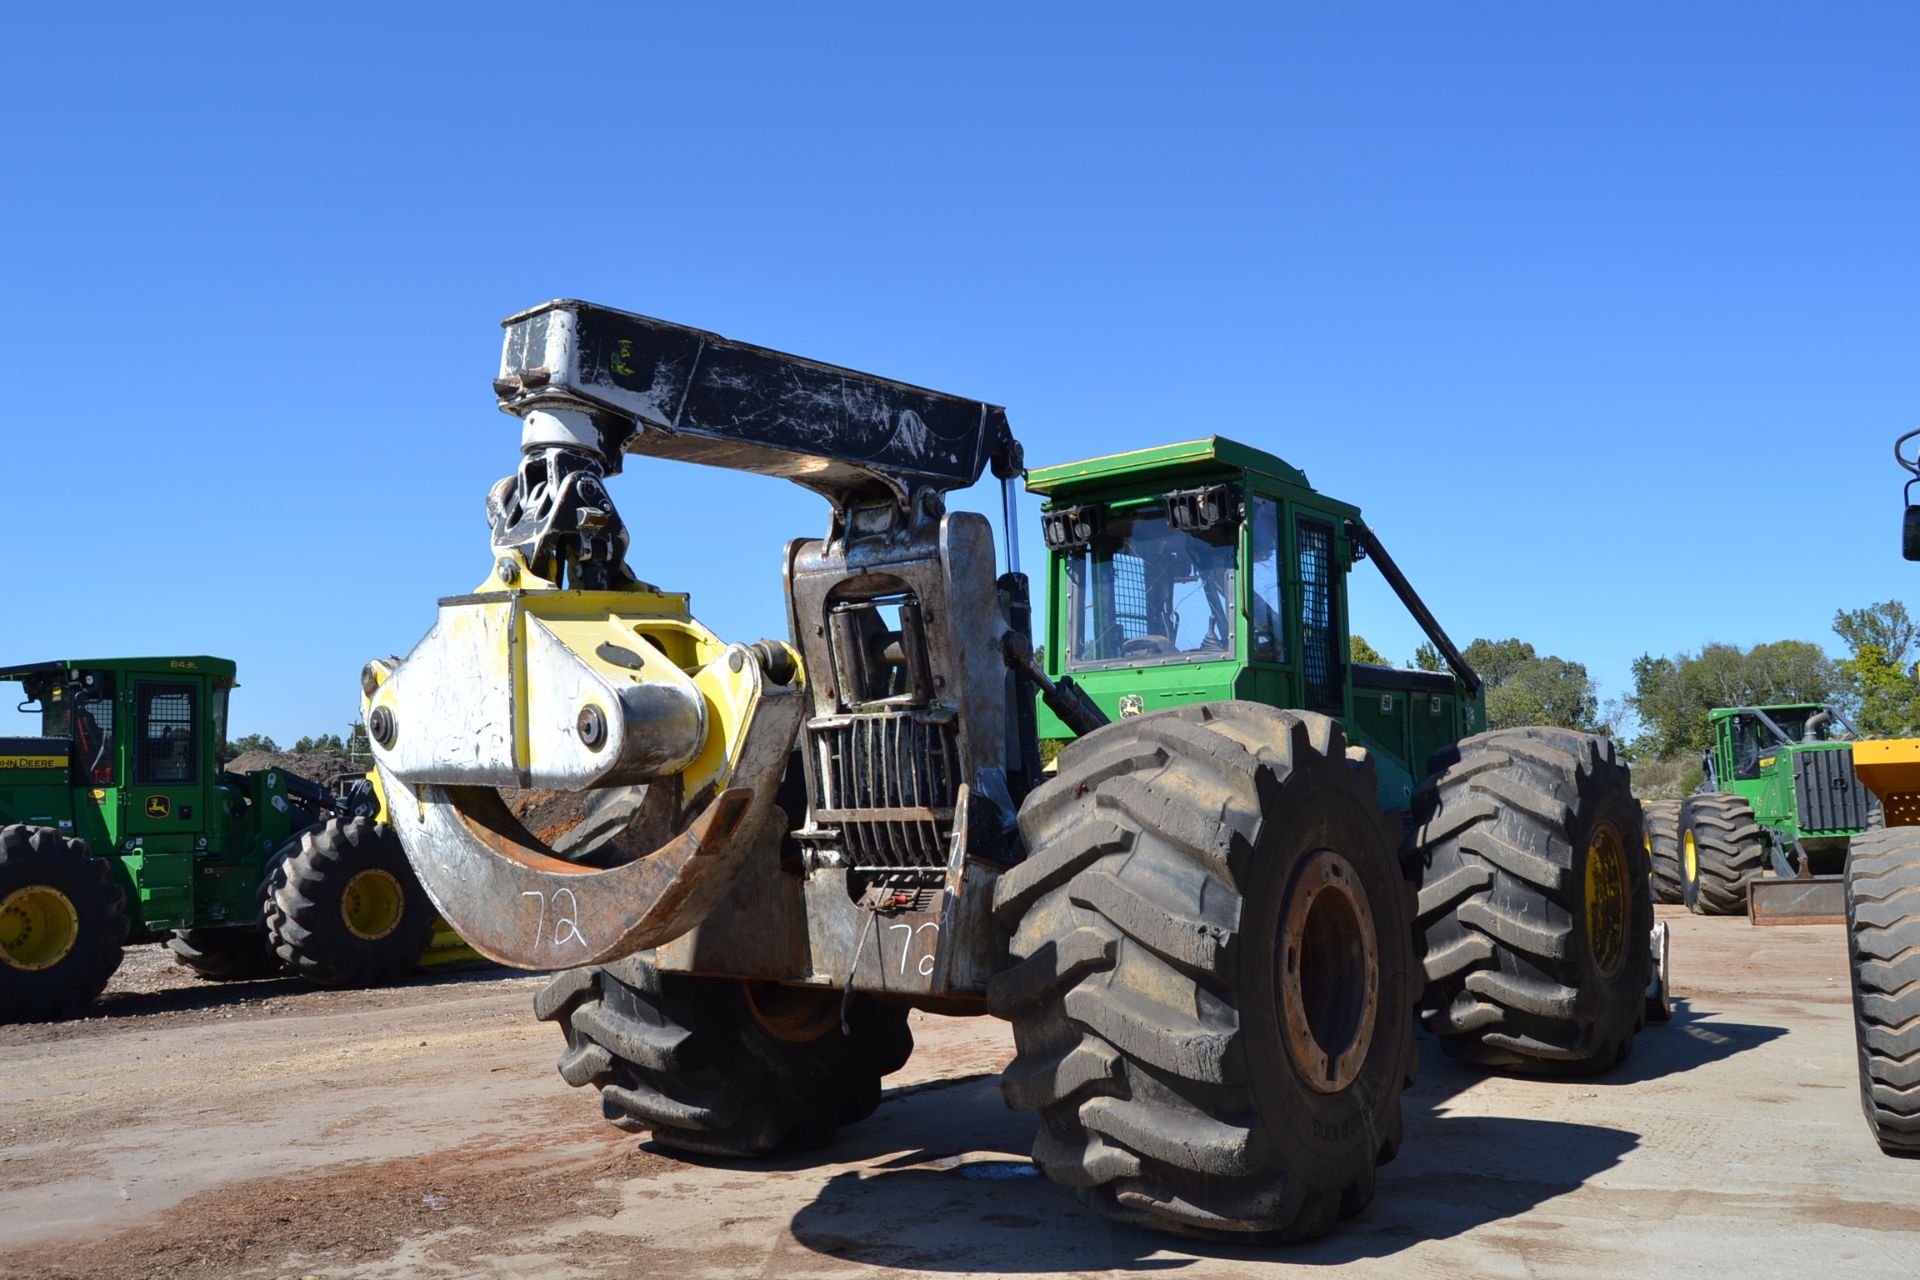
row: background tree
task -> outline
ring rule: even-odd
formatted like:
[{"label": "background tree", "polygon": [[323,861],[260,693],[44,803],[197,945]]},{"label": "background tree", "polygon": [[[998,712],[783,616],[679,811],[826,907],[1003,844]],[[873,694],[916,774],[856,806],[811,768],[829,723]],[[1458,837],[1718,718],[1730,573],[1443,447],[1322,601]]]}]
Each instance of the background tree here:
[{"label": "background tree", "polygon": [[1837,665],[1848,717],[1861,735],[1873,737],[1906,737],[1920,733],[1920,680],[1916,679],[1912,664],[1920,641],[1920,631],[1901,602],[1887,600],[1856,610],[1837,610],[1833,628],[1851,651]]},{"label": "background tree", "polygon": [[243,754],[256,751],[267,752],[278,752],[278,746],[270,736],[259,734],[248,734],[220,745],[218,755],[219,763],[224,765]]},{"label": "background tree", "polygon": [[294,754],[308,754],[342,756],[346,755],[346,745],[339,734],[323,734],[316,736],[304,736],[297,740],[291,749]]},{"label": "background tree", "polygon": [[1429,672],[1441,672],[1447,669],[1445,660],[1434,645],[1429,642],[1423,642],[1415,651],[1413,662],[1416,669]]},{"label": "background tree", "polygon": [[1540,657],[1532,644],[1513,638],[1494,640],[1476,638],[1461,653],[1485,684],[1488,728],[1528,725],[1548,725],[1591,732],[1597,730],[1598,691],[1584,665],[1552,655]]},{"label": "background tree", "polygon": [[1350,635],[1349,644],[1349,662],[1385,666],[1391,665],[1381,654],[1362,637],[1357,635]]},{"label": "background tree", "polygon": [[1805,641],[1783,640],[1742,649],[1734,644],[1709,643],[1697,653],[1658,657],[1644,654],[1633,663],[1634,690],[1625,701],[1643,728],[1634,750],[1644,758],[1671,759],[1704,749],[1708,743],[1708,713],[1715,707],[1786,703],[1831,703],[1842,690],[1839,667],[1817,646]]}]

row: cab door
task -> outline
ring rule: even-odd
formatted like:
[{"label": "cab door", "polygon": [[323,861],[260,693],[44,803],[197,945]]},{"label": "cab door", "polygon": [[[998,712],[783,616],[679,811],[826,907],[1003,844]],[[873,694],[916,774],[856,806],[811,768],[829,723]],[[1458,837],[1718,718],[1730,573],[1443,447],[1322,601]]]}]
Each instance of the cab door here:
[{"label": "cab door", "polygon": [[122,792],[123,836],[191,836],[205,827],[204,803],[207,783],[202,766],[209,744],[203,742],[204,681],[193,679],[135,679],[132,691],[131,737]]}]

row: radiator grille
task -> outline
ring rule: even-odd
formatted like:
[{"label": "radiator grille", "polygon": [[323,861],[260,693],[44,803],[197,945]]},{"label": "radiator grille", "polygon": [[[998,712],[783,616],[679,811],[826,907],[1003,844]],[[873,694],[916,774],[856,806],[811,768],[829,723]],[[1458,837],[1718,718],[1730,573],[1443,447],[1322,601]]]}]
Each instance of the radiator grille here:
[{"label": "radiator grille", "polygon": [[1854,771],[1851,747],[1828,750],[1812,750],[1797,752],[1794,757],[1794,782],[1801,832],[1809,834],[1840,831],[1856,831],[1865,828],[1868,804],[1867,790]]},{"label": "radiator grille", "polygon": [[960,778],[955,725],[951,718],[933,719],[905,711],[838,716],[809,723],[808,733],[821,795],[815,796],[812,823],[802,837],[827,848],[838,848],[846,865],[861,870],[945,866]]}]

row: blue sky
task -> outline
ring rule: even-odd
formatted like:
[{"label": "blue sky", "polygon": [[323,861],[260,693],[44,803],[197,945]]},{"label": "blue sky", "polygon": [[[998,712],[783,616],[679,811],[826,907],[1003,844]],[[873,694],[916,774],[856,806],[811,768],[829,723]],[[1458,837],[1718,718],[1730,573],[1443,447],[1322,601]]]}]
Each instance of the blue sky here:
[{"label": "blue sky", "polygon": [[[1006,405],[1034,465],[1216,432],[1270,447],[1366,514],[1456,638],[1515,635],[1587,665],[1614,697],[1637,653],[1829,634],[1833,610],[1906,594],[1891,439],[1920,421],[1914,326],[1920,306],[1920,9],[1904,5],[1002,6],[626,6],[570,15],[520,6],[11,6],[0,31],[9,180],[0,186],[10,478],[0,526],[19,560],[5,658],[211,651],[241,662],[233,730],[291,738],[347,725],[365,658],[406,651],[431,622],[435,597],[471,588],[489,565],[483,496],[516,463],[517,427],[491,401],[500,316],[553,296],[581,296]],[[614,484],[642,577],[691,591],[703,621],[740,640],[778,632],[781,542],[825,528],[824,503],[779,480],[636,460]],[[1413,625],[1365,566],[1355,573],[1355,628],[1397,660],[1419,641]],[[1026,562],[1039,564],[1037,502],[1028,499]]]}]

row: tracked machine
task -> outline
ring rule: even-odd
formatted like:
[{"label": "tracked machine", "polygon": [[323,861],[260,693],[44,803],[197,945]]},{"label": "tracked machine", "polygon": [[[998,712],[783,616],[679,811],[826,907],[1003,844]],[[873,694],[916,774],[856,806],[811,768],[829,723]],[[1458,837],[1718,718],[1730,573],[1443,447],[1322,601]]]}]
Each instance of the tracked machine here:
[{"label": "tracked machine", "polygon": [[[489,494],[492,569],[474,591],[441,600],[437,621],[405,660],[369,663],[361,691],[389,813],[427,892],[470,944],[503,963],[559,972],[535,1003],[564,1032],[563,1079],[598,1089],[607,1118],[668,1148],[734,1157],[818,1145],[877,1106],[881,1079],[910,1055],[909,1009],[1009,1018],[1018,1050],[1002,1084],[1009,1105],[1037,1112],[1036,1164],[1108,1215],[1177,1231],[1305,1238],[1363,1207],[1401,1139],[1400,1093],[1413,1075],[1416,1007],[1457,1057],[1543,1073],[1603,1070],[1625,1056],[1646,1009],[1651,913],[1639,813],[1609,743],[1554,729],[1481,732],[1479,683],[1409,588],[1402,593],[1456,667],[1440,678],[1346,669],[1343,575],[1365,553],[1401,580],[1356,509],[1318,496],[1299,473],[1258,451],[1187,447],[1143,467],[1051,474],[1046,517],[1055,577],[1070,559],[1136,560],[1158,612],[1055,592],[1048,637],[1085,608],[1095,646],[1035,658],[1033,612],[1013,530],[1023,456],[1002,409],[586,303],[560,301],[508,318],[496,395],[522,428],[521,464]],[[636,579],[606,482],[631,454],[787,477],[827,500],[826,533],[788,542],[783,560],[789,638],[730,644],[694,620],[687,596]],[[946,504],[990,469],[1002,483],[1009,540],[1001,573],[987,519]],[[1263,559],[1281,558],[1286,603],[1263,619],[1253,591]],[[1263,500],[1290,532],[1276,546],[1257,546]],[[1052,774],[1042,768],[1041,714],[1050,737],[1069,737]],[[1162,592],[1193,598],[1180,623]]]}]

